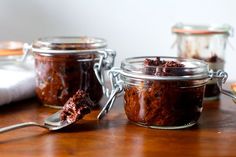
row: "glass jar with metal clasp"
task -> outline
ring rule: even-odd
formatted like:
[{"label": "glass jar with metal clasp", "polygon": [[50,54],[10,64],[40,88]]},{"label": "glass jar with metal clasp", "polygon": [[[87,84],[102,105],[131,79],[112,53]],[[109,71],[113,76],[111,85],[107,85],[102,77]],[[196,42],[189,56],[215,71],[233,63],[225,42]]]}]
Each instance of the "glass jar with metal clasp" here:
[{"label": "glass jar with metal clasp", "polygon": [[[172,28],[172,33],[174,33],[176,37],[176,42],[178,57],[189,58],[204,60],[208,64],[211,69],[215,71],[224,69],[225,61],[225,53],[226,47],[228,43],[228,38],[233,35],[233,28],[226,24],[219,25],[214,24],[210,25],[202,25],[190,24],[176,23]],[[207,83],[206,87],[205,98],[207,100],[214,100],[219,98],[220,91],[218,87],[215,78]]]},{"label": "glass jar with metal clasp", "polygon": [[[97,118],[101,119],[108,113],[112,106],[118,93],[124,92],[124,108],[127,118],[133,123],[141,126],[160,129],[180,129],[190,127],[196,124],[201,114],[203,106],[202,106],[206,85],[210,80],[215,79],[221,92],[235,99],[236,96],[226,90],[222,89],[222,85],[227,79],[227,73],[221,70],[215,72],[208,69],[208,64],[202,60],[190,59],[185,59],[177,57],[144,56],[128,58],[123,60],[120,67],[113,67],[109,72],[112,87],[112,91],[109,99]],[[158,65],[157,63],[161,63],[163,65]]]},{"label": "glass jar with metal clasp", "polygon": [[116,53],[115,51],[107,48],[107,41],[101,38],[89,37],[47,37],[45,38],[40,38],[35,41],[31,44],[27,44],[24,46],[25,54],[32,52],[35,60],[36,82],[36,94],[39,99],[44,105],[52,107],[61,108],[68,99],[70,97],[79,89],[81,89],[87,92],[92,100],[97,104],[103,95],[109,96],[109,92],[105,85],[104,71],[109,70],[113,66]]}]

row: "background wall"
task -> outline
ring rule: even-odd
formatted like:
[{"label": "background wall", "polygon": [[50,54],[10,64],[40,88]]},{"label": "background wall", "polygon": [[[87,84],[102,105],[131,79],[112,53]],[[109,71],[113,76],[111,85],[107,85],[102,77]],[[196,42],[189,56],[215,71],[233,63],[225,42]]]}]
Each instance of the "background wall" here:
[{"label": "background wall", "polygon": [[[18,40],[26,42],[31,42],[39,37],[48,36],[75,36],[82,35],[102,37],[108,40],[109,47],[117,50],[117,56],[116,65],[119,66],[121,60],[129,56],[146,55],[154,55],[177,56],[176,49],[171,49],[171,44],[175,41],[175,36],[171,34],[171,26],[178,22],[207,24],[216,23],[227,23],[236,28],[236,1],[232,0],[63,0],[0,0],[0,40]],[[229,74],[229,80],[236,80],[236,53],[228,46],[226,54],[226,65],[225,69]],[[229,39],[231,43],[236,49],[236,39],[234,37]]]}]

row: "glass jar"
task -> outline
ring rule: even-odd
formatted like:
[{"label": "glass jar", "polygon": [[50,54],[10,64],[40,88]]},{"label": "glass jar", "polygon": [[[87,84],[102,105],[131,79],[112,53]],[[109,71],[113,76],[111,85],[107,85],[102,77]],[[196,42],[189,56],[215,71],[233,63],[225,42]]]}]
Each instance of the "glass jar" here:
[{"label": "glass jar", "polygon": [[22,70],[33,71],[32,64],[33,66],[33,59],[31,55],[28,55],[27,59],[24,57],[23,48],[24,43],[23,43],[19,41],[1,41],[0,44],[0,67],[1,69],[10,70]]},{"label": "glass jar", "polygon": [[[204,61],[193,59],[187,59],[172,57],[140,56],[142,57],[138,57],[128,58],[121,62],[121,68],[114,67],[109,72],[111,80],[112,90],[110,98],[98,116],[99,119],[106,115],[111,108],[118,93],[124,91],[124,107],[127,118],[133,123],[146,127],[164,129],[178,129],[190,127],[197,123],[202,111],[203,106],[202,105],[206,83],[211,79],[216,77],[219,81],[219,87],[227,78],[227,73],[220,71],[217,72],[209,71],[208,66]],[[144,64],[147,60],[151,60],[152,64],[158,62],[158,60],[167,64],[163,66],[149,65]],[[178,63],[175,67],[168,64],[173,64]],[[235,97],[227,91],[226,94]],[[226,90],[220,89],[224,91]]]},{"label": "glass jar", "polygon": [[23,43],[16,41],[1,41],[0,44],[0,61],[3,62],[9,61],[10,62],[15,61],[19,61],[21,58],[23,54],[23,50],[22,52],[23,47]]},{"label": "glass jar", "polygon": [[89,94],[91,99],[96,103],[98,103],[102,96],[108,92],[106,89],[104,79],[104,71],[109,69],[113,66],[116,53],[112,50],[106,48],[107,44],[105,40],[100,38],[86,37],[53,37],[49,38],[41,38],[37,40],[30,45],[29,44],[25,51],[32,50],[35,60],[36,82],[36,94],[39,99],[44,105],[52,107],[61,108],[70,97],[79,89],[81,89],[85,91]]},{"label": "glass jar", "polygon": [[20,56],[24,53],[22,51],[23,47],[23,43],[15,41],[1,41],[0,44],[0,56],[10,56],[8,55],[12,56],[17,55],[15,56]]},{"label": "glass jar", "polygon": [[[223,70],[225,62],[225,51],[229,36],[232,35],[232,28],[228,25],[190,25],[179,23],[172,27],[172,31],[177,37],[176,41],[178,53],[178,57],[189,58],[199,59],[203,60],[208,63],[210,69],[216,71],[220,69]],[[205,99],[210,100],[218,99],[220,92],[215,79],[209,81],[206,86]]]}]

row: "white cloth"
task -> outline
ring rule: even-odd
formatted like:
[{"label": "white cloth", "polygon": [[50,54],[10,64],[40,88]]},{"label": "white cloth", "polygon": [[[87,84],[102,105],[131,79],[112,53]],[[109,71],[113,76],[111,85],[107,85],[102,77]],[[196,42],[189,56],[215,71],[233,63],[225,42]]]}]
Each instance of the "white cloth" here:
[{"label": "white cloth", "polygon": [[33,69],[33,65],[31,64],[16,63],[14,64],[1,64],[0,67],[0,106],[6,104],[20,100],[22,100],[34,96],[35,84],[35,74]]}]

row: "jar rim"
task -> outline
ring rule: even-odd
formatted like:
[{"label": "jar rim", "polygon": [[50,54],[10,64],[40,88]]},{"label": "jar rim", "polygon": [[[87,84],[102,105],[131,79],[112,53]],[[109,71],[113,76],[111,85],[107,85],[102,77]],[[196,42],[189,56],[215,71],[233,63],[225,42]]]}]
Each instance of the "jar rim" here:
[{"label": "jar rim", "polygon": [[213,24],[209,25],[197,24],[190,24],[178,23],[174,25],[171,30],[172,30],[172,33],[181,34],[204,35],[220,34],[233,35],[233,29],[230,25],[226,24]]},{"label": "jar rim", "polygon": [[[184,80],[201,79],[208,78],[209,74],[208,64],[201,60],[193,59],[186,59],[178,57],[155,56],[154,56],[141,56],[137,57],[132,57],[124,59],[121,63],[121,68],[120,73],[125,76],[136,78],[146,79],[161,80]],[[165,70],[175,70],[179,72],[174,75],[168,75],[162,76],[150,74],[146,73],[146,69],[147,70],[153,69],[156,70],[156,68],[162,68],[158,66],[144,66],[144,60],[147,59],[156,59],[154,58],[158,57],[162,60],[169,61],[176,61],[180,63],[186,65],[183,67],[165,67]]]},{"label": "jar rim", "polygon": [[40,38],[33,42],[32,44],[32,48],[33,52],[37,53],[51,53],[53,54],[70,53],[89,52],[98,50],[106,48],[107,44],[106,40],[102,38],[93,37],[83,36],[60,36],[58,37],[46,37]]}]

